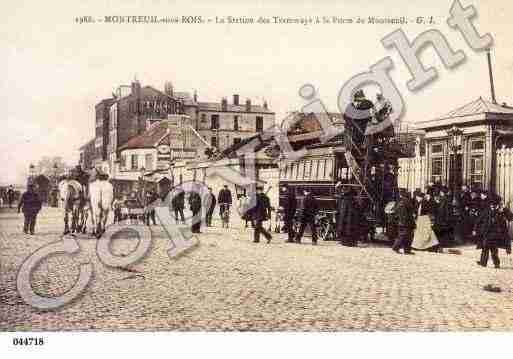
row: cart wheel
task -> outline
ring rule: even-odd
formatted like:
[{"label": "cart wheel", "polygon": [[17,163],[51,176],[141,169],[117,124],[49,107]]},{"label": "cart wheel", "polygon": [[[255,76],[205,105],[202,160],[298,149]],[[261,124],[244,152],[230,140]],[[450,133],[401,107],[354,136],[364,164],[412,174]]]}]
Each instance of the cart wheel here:
[{"label": "cart wheel", "polygon": [[326,241],[335,240],[335,236],[334,229],[330,222],[328,221],[322,221],[319,223],[318,230],[318,234],[321,240]]}]

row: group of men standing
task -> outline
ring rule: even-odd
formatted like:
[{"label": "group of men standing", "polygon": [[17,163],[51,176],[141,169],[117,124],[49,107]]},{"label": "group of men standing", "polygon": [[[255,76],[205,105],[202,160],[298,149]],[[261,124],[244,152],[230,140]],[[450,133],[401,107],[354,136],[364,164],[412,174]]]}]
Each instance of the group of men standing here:
[{"label": "group of men standing", "polygon": [[1,190],[0,203],[2,205],[7,204],[9,208],[12,208],[13,203],[15,202],[16,196],[16,192],[13,185],[10,185],[7,189],[3,189]]},{"label": "group of men standing", "polygon": [[[263,190],[263,186],[257,184],[254,204],[245,194],[241,194],[240,203],[241,218],[247,222],[250,221],[254,230],[253,242],[259,243],[261,234],[265,237],[269,244],[273,236],[264,228],[263,223],[271,218],[271,209],[270,200]],[[219,207],[219,214],[222,222],[223,228],[228,227],[229,221],[230,211],[233,201],[232,194],[226,183],[218,194],[217,198],[209,186],[208,193],[205,199],[205,206],[206,210],[205,221],[208,227],[212,227],[212,217],[217,204]],[[197,216],[200,216],[202,206],[201,197],[198,193],[192,192],[189,196],[189,201],[191,210],[196,218],[193,225],[192,233],[200,233],[199,228],[201,221]]]},{"label": "group of men standing", "polygon": [[[490,255],[496,268],[500,268],[500,261],[498,255],[498,249],[503,247],[509,255],[511,251],[511,241],[508,229],[508,222],[513,220],[513,213],[502,202],[499,196],[484,191],[470,190],[467,185],[462,186],[460,191],[452,193],[447,187],[431,185],[425,194],[417,190],[413,193],[413,199],[406,190],[400,190],[400,198],[395,208],[394,212],[398,233],[392,249],[397,252],[402,248],[405,254],[411,254],[412,242],[432,243],[424,248],[413,247],[417,249],[424,249],[439,250],[439,246],[448,246],[462,243],[469,240],[477,244],[477,248],[481,250],[481,256],[477,264],[486,267]],[[430,216],[427,231],[419,231],[419,219],[423,216]],[[431,241],[424,241],[417,236],[429,236],[431,232],[433,235]]]}]

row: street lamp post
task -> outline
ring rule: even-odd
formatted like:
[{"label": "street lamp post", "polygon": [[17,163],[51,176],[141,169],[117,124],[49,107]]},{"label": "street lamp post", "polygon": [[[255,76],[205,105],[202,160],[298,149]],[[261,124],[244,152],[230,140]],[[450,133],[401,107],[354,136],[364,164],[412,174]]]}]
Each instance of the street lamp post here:
[{"label": "street lamp post", "polygon": [[216,150],[218,150],[219,152],[220,146],[220,141],[219,128],[217,128],[215,129],[216,141]]},{"label": "street lamp post", "polygon": [[57,207],[58,205],[58,198],[57,200],[58,194],[57,196],[58,188],[58,182],[59,184],[58,177],[58,167],[57,163],[54,163],[53,168],[53,182],[50,194],[50,201],[51,201],[50,205],[53,207]]},{"label": "street lamp post", "polygon": [[35,168],[34,164],[31,163],[29,167],[29,177],[27,183],[28,184],[33,184],[35,175]]},{"label": "street lamp post", "polygon": [[144,178],[146,170],[144,166],[140,168],[140,178],[139,176],[140,184],[140,193],[141,199],[144,198],[145,192],[145,180]]},{"label": "street lamp post", "polygon": [[53,172],[54,178],[54,185],[57,186],[58,182],[58,167],[57,163],[54,163],[53,167],[54,173]]},{"label": "street lamp post", "polygon": [[463,132],[461,129],[454,125],[447,133],[449,140],[450,147],[452,151],[452,158],[450,162],[451,170],[451,185],[452,193],[454,194],[456,190],[456,185],[457,181],[456,176],[457,175],[456,170],[457,156],[458,152],[461,148]]}]

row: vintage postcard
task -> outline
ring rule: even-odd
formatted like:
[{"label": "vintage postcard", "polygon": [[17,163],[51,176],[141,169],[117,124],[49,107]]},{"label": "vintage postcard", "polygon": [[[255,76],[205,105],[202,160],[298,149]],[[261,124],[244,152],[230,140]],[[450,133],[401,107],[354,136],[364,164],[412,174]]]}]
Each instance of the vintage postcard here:
[{"label": "vintage postcard", "polygon": [[504,0],[286,1],[178,0],[20,1],[1,4],[2,121],[0,166],[0,329],[7,353],[42,349],[53,333],[136,332],[135,343],[147,332],[302,332],[403,332],[509,332],[513,331],[511,232],[513,189],[513,2]]}]

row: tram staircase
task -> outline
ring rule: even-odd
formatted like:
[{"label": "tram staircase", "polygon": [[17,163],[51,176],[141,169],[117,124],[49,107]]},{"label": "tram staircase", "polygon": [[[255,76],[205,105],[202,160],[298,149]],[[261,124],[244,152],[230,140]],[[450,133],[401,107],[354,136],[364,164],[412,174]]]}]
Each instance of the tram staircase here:
[{"label": "tram staircase", "polygon": [[378,218],[378,209],[383,201],[383,198],[378,198],[371,193],[376,193],[370,189],[370,182],[368,178],[370,171],[370,152],[372,149],[370,138],[366,137],[365,140],[363,149],[355,144],[351,136],[346,136],[346,150],[344,155],[349,168],[352,173],[355,180],[352,184],[345,184],[345,186],[350,186],[356,189],[358,197],[362,199],[368,199],[372,209],[373,217]]}]

